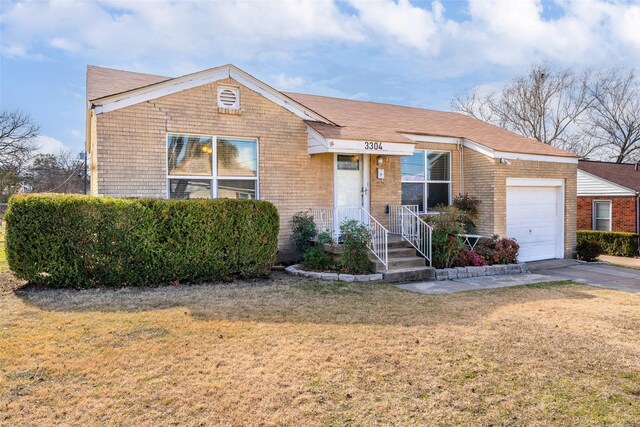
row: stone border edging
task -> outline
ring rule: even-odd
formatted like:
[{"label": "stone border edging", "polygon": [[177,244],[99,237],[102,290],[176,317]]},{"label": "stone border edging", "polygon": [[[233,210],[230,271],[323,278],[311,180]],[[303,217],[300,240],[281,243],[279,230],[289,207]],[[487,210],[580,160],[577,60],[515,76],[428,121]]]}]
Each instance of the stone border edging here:
[{"label": "stone border edging", "polygon": [[379,273],[375,274],[361,275],[354,275],[338,273],[314,272],[312,271],[300,270],[298,263],[285,268],[285,270],[288,274],[329,281],[334,281],[353,282],[355,281],[360,282],[383,281],[383,275]]},{"label": "stone border edging", "polygon": [[439,281],[455,279],[460,279],[474,277],[521,274],[524,274],[528,272],[526,264],[522,263],[516,264],[506,264],[487,266],[483,266],[475,267],[471,266],[467,267],[460,267],[441,269],[436,269],[436,280]]}]

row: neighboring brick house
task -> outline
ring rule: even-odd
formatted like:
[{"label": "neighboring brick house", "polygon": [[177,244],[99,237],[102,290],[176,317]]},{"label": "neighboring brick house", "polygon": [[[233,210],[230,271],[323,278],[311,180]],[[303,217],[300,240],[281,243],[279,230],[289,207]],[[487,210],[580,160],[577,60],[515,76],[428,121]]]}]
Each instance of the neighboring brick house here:
[{"label": "neighboring brick house", "polygon": [[256,198],[270,201],[278,208],[281,218],[280,257],[292,256],[290,218],[297,212],[318,207],[348,216],[353,209],[385,228],[391,224],[398,206],[409,205],[421,212],[433,211],[437,204],[449,204],[457,194],[467,193],[481,199],[478,234],[516,237],[521,245],[521,260],[572,257],[575,249],[576,229],[576,157],[569,153],[460,114],[383,104],[278,91],[230,64],[177,78],[171,78],[89,66],[87,76],[87,146],[91,161],[91,192],[95,195],[150,197],[223,197]]},{"label": "neighboring brick house", "polygon": [[581,160],[578,165],[577,204],[577,229],[584,230],[618,231],[636,233],[640,233],[640,172],[638,164],[623,164]]}]

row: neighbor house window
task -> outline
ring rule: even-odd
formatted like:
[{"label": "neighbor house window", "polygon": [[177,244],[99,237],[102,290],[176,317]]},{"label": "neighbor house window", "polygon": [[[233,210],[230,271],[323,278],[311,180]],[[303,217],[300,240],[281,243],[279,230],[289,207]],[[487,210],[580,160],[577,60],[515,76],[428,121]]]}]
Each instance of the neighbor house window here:
[{"label": "neighbor house window", "polygon": [[451,152],[415,150],[412,156],[403,157],[401,161],[402,185],[402,205],[417,205],[420,212],[433,210],[437,205],[450,205],[451,183]]},{"label": "neighbor house window", "polygon": [[593,201],[593,229],[601,231],[611,231],[611,201]]},{"label": "neighbor house window", "polygon": [[258,198],[258,154],[257,140],[251,139],[169,134],[167,138],[168,184],[169,197],[189,199],[202,198],[221,198],[254,199]]}]

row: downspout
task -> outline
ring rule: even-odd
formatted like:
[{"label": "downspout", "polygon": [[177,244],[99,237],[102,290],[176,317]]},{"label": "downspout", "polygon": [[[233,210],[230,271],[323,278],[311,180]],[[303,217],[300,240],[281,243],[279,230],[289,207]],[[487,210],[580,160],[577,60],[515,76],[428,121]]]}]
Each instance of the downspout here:
[{"label": "downspout", "polygon": [[460,171],[459,176],[460,174],[460,194],[464,196],[464,185],[463,156],[463,143],[460,139],[456,145],[458,150],[460,154],[460,168],[459,166]]}]

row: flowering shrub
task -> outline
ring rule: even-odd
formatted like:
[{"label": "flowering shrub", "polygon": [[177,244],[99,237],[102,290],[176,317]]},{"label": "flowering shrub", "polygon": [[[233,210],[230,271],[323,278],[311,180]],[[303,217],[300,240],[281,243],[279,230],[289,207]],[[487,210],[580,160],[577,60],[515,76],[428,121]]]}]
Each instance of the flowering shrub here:
[{"label": "flowering shrub", "polygon": [[452,265],[455,267],[478,266],[482,266],[487,265],[486,259],[473,250],[465,249],[458,254],[454,259]]},{"label": "flowering shrub", "polygon": [[475,251],[486,260],[487,265],[502,264],[508,264],[517,262],[517,257],[519,249],[519,246],[515,239],[501,238],[497,235],[493,235],[490,239],[485,239],[477,246]]}]

